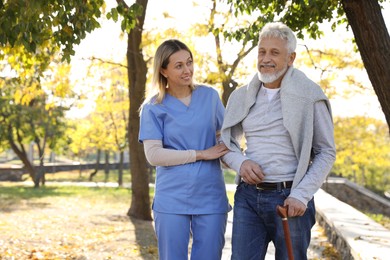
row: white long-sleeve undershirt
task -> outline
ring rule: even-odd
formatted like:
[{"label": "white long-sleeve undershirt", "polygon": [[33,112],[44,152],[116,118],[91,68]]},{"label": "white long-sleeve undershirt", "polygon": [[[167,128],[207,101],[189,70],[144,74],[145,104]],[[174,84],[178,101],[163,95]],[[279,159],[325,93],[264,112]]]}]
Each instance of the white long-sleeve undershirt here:
[{"label": "white long-sleeve undershirt", "polygon": [[196,162],[196,150],[176,150],[163,148],[162,141],[160,140],[143,140],[145,155],[149,163],[153,166],[171,166],[189,163]]}]

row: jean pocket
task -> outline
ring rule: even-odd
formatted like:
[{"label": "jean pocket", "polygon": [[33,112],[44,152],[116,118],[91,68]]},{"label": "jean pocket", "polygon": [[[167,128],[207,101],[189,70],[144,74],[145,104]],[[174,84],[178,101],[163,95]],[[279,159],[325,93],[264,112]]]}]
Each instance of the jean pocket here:
[{"label": "jean pocket", "polygon": [[237,185],[236,190],[237,191],[241,190],[243,186],[245,183],[243,182],[241,182]]}]

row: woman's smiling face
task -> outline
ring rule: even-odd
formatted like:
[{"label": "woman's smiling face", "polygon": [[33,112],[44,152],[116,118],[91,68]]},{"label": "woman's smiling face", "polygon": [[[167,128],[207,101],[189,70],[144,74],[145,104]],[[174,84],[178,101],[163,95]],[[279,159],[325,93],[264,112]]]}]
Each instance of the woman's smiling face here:
[{"label": "woman's smiling face", "polygon": [[162,75],[166,77],[168,82],[168,88],[183,87],[183,86],[187,87],[192,84],[193,74],[194,72],[193,61],[189,52],[185,50],[180,50],[170,56],[168,65],[166,69],[161,70]]}]

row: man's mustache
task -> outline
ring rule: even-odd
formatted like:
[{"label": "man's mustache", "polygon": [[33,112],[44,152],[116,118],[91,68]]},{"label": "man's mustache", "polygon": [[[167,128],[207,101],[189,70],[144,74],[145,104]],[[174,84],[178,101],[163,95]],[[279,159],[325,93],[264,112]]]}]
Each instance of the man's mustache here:
[{"label": "man's mustache", "polygon": [[276,66],[272,64],[262,64],[261,63],[260,68],[275,68]]}]

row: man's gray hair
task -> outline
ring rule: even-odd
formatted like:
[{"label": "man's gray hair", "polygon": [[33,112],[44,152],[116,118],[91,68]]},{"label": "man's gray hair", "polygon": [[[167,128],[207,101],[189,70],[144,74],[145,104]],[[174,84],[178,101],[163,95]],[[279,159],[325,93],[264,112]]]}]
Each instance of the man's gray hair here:
[{"label": "man's gray hair", "polygon": [[276,38],[274,37],[283,39],[287,41],[287,48],[289,53],[291,53],[295,52],[297,41],[295,34],[293,32],[288,26],[281,22],[273,22],[265,25],[260,32],[259,37],[259,43],[262,39],[271,37]]}]

